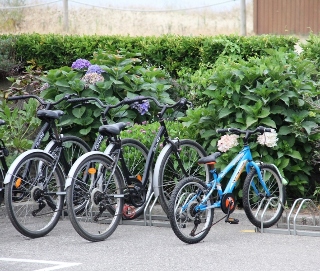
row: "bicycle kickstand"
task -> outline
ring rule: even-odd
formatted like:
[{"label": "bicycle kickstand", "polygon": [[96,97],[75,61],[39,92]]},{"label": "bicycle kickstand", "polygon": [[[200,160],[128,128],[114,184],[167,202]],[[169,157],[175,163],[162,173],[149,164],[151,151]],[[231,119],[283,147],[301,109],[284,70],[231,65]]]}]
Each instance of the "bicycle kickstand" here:
[{"label": "bicycle kickstand", "polygon": [[234,205],[234,201],[232,200],[231,199],[228,205],[228,211],[227,216],[225,220],[225,223],[234,224],[238,224],[239,222],[239,220],[234,218],[230,218],[229,215],[230,217],[230,211],[233,207]]}]

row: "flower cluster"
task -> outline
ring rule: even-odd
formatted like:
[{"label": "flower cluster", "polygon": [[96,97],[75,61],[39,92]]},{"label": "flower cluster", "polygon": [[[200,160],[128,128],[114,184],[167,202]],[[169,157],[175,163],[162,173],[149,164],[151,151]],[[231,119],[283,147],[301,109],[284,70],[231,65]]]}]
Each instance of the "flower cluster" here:
[{"label": "flower cluster", "polygon": [[141,115],[143,115],[148,112],[148,110],[150,106],[149,102],[148,100],[144,100],[144,101],[141,102],[143,103],[134,102],[136,103],[131,104],[131,108],[133,108],[137,110]]},{"label": "flower cluster", "polygon": [[100,66],[95,64],[96,65],[91,65],[89,66],[87,71],[86,74],[93,73],[101,74],[103,71]]},{"label": "flower cluster", "polygon": [[219,139],[217,144],[218,148],[219,151],[224,152],[228,151],[229,149],[238,145],[239,144],[238,141],[239,135],[232,134],[230,135],[226,134],[228,135],[224,135]]},{"label": "flower cluster", "polygon": [[85,59],[77,59],[76,61],[72,63],[71,68],[74,69],[84,69],[90,67],[88,66],[92,66],[91,65],[90,61],[89,61]]},{"label": "flower cluster", "polygon": [[104,77],[100,74],[96,73],[87,73],[80,79],[86,83],[86,89],[88,86],[88,84],[94,84],[98,82],[102,82],[104,81]]},{"label": "flower cluster", "polygon": [[272,132],[265,132],[257,137],[257,139],[258,143],[262,145],[266,145],[268,147],[275,147],[277,145],[278,137],[277,139],[277,134],[274,129]]}]

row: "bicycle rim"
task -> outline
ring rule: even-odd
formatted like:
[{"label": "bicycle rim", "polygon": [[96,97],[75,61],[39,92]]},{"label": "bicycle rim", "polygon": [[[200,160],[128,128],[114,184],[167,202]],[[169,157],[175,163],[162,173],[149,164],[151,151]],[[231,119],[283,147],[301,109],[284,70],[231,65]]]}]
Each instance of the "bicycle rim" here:
[{"label": "bicycle rim", "polygon": [[28,237],[33,238],[41,237],[49,233],[57,224],[60,217],[63,206],[64,198],[61,194],[64,187],[63,179],[64,181],[63,173],[59,167],[53,168],[54,160],[45,153],[33,152],[22,159],[12,173],[10,182],[6,185],[5,192],[5,203],[8,215],[13,225],[19,232]]},{"label": "bicycle rim", "polygon": [[[133,176],[137,179],[135,181],[139,184],[143,178],[145,166],[147,160],[148,152],[147,148],[140,142],[136,140],[132,139],[121,139],[122,151],[124,159],[125,164],[129,171],[131,176]],[[149,171],[149,177],[143,189],[145,190],[145,197],[135,197],[133,200],[141,206],[134,206],[131,201],[125,199],[123,213],[123,219],[134,219],[140,216],[144,212],[146,201],[150,196],[152,192],[152,165]],[[121,167],[120,163],[118,167]]]},{"label": "bicycle rim", "polygon": [[277,223],[281,216],[283,212],[283,206],[285,203],[286,196],[285,195],[285,190],[282,184],[281,179],[277,172],[272,165],[262,164],[259,168],[266,185],[271,195],[267,197],[264,189],[259,181],[258,175],[256,171],[252,170],[248,175],[245,180],[243,188],[243,206],[247,216],[251,223],[257,227],[261,227],[261,223],[263,220],[263,227],[267,228]]},{"label": "bicycle rim", "polygon": [[173,150],[172,146],[165,155],[163,159],[159,168],[159,178],[158,182],[159,186],[159,201],[162,207],[166,214],[168,214],[168,206],[171,194],[176,184],[180,182],[184,178],[192,176],[205,180],[209,174],[209,168],[205,165],[199,165],[198,162],[199,159],[206,156],[206,152],[204,150],[199,144],[194,141],[190,140],[180,140],[178,145],[179,151],[179,158],[181,161],[186,172],[186,174],[184,174],[181,168],[177,157]]},{"label": "bicycle rim", "polygon": [[[173,191],[169,206],[169,212],[170,224],[176,236],[183,242],[191,244],[199,242],[204,239],[209,232],[211,227],[214,215],[214,209],[209,209],[196,213],[195,208],[200,202],[205,194],[206,188],[205,183],[194,177],[189,177],[184,179],[177,185]],[[211,206],[211,202],[208,199],[207,206]]]},{"label": "bicycle rim", "polygon": [[74,172],[73,176],[68,176],[73,178],[72,184],[67,189],[67,197],[68,215],[73,226],[79,235],[89,241],[101,241],[107,239],[115,230],[120,222],[123,206],[123,182],[121,174],[117,168],[111,177],[112,163],[111,159],[102,154],[96,154],[87,157],[82,161]]}]

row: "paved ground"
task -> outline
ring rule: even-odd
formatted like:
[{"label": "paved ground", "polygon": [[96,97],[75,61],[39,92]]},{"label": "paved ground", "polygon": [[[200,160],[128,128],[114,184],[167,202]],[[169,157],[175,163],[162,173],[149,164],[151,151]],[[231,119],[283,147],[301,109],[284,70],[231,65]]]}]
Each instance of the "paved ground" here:
[{"label": "paved ground", "polygon": [[[0,271],[48,271],[52,270],[81,271],[93,270],[97,271],[118,270],[142,271],[147,270],[219,270],[262,271],[279,270],[283,271],[302,270],[319,270],[320,252],[319,237],[299,236],[255,232],[255,229],[240,210],[235,212],[234,217],[240,219],[240,224],[232,225],[221,222],[214,226],[208,236],[200,243],[193,245],[184,244],[174,234],[170,227],[130,225],[120,225],[112,236],[103,242],[91,243],[81,238],[74,230],[71,224],[66,218],[60,221],[56,227],[48,236],[38,239],[29,239],[21,235],[15,230],[2,210],[0,210]],[[218,212],[217,218],[222,216]]]}]

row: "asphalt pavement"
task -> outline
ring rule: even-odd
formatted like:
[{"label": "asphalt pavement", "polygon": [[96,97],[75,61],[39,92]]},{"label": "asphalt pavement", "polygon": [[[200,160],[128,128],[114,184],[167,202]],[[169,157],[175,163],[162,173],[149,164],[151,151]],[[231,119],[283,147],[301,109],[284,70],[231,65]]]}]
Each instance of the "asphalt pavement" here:
[{"label": "asphalt pavement", "polygon": [[[320,237],[291,235],[268,233],[260,233],[255,231],[255,227],[248,221],[242,211],[236,210],[232,217],[240,219],[240,224],[233,225],[220,222],[213,227],[208,235],[201,243],[189,245],[182,242],[175,236],[167,221],[162,221],[162,226],[145,226],[143,221],[135,221],[136,225],[121,224],[110,238],[104,241],[95,243],[86,241],[76,233],[67,217],[61,219],[53,231],[45,237],[34,239],[27,238],[18,233],[11,224],[2,206],[0,210],[0,271],[48,271],[53,270],[76,271],[86,271],[90,270],[101,271],[118,271],[128,270],[132,271],[157,270],[183,271],[188,270],[221,270],[262,271],[279,270],[284,271],[301,270],[319,270],[320,256]],[[216,212],[216,220],[223,216],[220,212]]]}]

